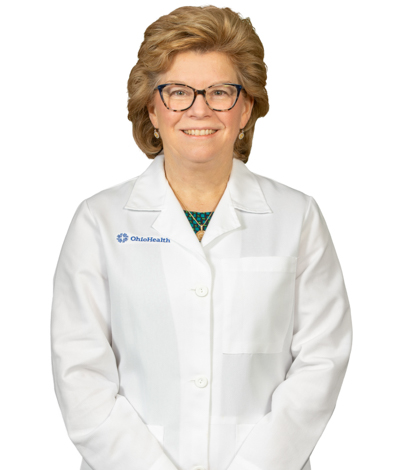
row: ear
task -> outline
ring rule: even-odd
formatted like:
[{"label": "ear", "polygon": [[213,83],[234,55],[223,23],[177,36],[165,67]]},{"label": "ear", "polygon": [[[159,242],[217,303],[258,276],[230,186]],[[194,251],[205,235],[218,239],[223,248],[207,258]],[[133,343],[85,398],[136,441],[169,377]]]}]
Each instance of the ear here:
[{"label": "ear", "polygon": [[252,111],[254,103],[254,98],[250,96],[246,95],[248,96],[244,97],[243,104],[243,110],[240,123],[240,129],[246,128],[245,127],[250,118]]},{"label": "ear", "polygon": [[158,120],[156,111],[156,107],[154,101],[154,96],[153,98],[149,105],[147,105],[147,108],[151,122],[155,128],[159,128]]}]

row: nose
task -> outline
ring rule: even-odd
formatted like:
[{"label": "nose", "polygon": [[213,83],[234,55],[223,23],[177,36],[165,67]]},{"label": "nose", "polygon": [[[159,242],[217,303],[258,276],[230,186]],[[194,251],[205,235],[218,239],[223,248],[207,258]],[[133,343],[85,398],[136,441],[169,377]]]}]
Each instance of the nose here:
[{"label": "nose", "polygon": [[212,112],[212,111],[208,106],[206,102],[205,97],[204,95],[199,93],[195,98],[193,105],[189,109],[188,111],[190,116],[197,117],[197,118],[201,117],[210,116]]}]

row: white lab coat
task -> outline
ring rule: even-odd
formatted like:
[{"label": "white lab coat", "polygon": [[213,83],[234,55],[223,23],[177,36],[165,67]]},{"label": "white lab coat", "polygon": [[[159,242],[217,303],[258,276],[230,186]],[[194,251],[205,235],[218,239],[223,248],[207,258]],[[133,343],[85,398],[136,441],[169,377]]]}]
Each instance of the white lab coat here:
[{"label": "white lab coat", "polygon": [[250,171],[244,163],[234,158],[230,179],[202,240],[198,240],[165,177],[162,154],[156,157],[142,175],[88,198],[79,205],[68,230],[55,273],[51,326],[52,360],[55,389],[68,434],[82,456],[82,470],[310,470],[309,458],[334,410],[351,352],[352,330],[349,305],[340,265],[325,221],[313,197]]}]

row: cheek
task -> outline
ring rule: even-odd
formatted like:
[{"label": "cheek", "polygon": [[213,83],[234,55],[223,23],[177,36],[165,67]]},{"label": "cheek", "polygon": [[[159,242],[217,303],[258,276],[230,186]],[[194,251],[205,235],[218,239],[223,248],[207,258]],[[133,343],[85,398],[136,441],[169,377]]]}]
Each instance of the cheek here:
[{"label": "cheek", "polygon": [[231,133],[234,134],[238,131],[240,127],[241,113],[233,110],[231,110],[226,116],[226,118],[224,119],[226,127],[230,129]]},{"label": "cheek", "polygon": [[168,129],[173,127],[179,122],[180,118],[179,114],[177,113],[172,112],[169,110],[163,105],[162,104],[162,108],[158,108],[157,117],[160,130],[161,129]]},{"label": "cheek", "polygon": [[158,94],[154,100],[153,114],[152,121],[153,126],[159,129],[162,129],[167,124],[170,119],[170,114],[169,110],[165,107],[161,100],[161,99]]}]

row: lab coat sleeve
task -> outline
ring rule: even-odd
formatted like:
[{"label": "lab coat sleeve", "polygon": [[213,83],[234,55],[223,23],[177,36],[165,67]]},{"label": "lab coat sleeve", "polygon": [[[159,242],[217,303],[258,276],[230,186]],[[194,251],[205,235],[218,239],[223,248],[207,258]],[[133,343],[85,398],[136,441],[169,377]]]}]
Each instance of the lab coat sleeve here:
[{"label": "lab coat sleeve", "polygon": [[54,286],[51,319],[51,346],[53,375],[56,395],[69,436],[84,459],[93,470],[177,470],[138,414],[125,397],[119,393],[119,377],[115,356],[111,346],[110,305],[107,273],[100,235],[87,201],[82,201],[73,218],[64,241],[54,276]]},{"label": "lab coat sleeve", "polygon": [[227,470],[301,470],[307,461],[324,430],[334,410],[349,360],[352,343],[352,325],[348,299],[340,265],[324,218],[315,200],[310,197],[301,232],[297,265],[295,291],[294,324],[291,348],[293,360],[284,380],[275,390],[272,396],[271,410],[257,422],[235,455]]}]

